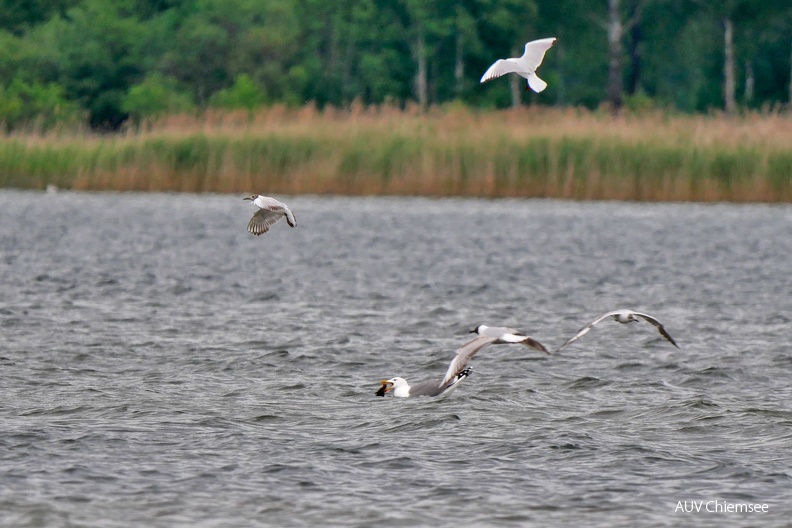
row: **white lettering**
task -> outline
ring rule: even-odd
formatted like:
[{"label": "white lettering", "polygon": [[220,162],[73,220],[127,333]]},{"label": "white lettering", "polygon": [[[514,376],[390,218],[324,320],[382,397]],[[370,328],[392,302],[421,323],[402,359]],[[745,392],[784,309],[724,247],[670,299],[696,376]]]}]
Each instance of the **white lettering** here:
[{"label": "white lettering", "polygon": [[709,513],[767,513],[769,509],[769,505],[764,503],[732,503],[725,501],[716,500],[702,501],[704,500],[696,501],[686,501],[677,501],[674,511],[676,513],[680,511],[687,513],[701,512],[702,508]]}]

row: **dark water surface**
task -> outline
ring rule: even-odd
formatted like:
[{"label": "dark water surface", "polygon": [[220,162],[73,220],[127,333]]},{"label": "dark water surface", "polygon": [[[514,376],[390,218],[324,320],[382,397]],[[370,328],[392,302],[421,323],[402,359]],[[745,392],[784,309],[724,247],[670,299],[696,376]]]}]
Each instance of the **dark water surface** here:
[{"label": "dark water surface", "polygon": [[[156,194],[53,194],[1,191],[0,202],[0,526],[452,526],[792,526],[792,206],[638,204],[456,199],[282,197],[297,213],[297,230],[280,221],[265,237],[253,237],[244,230],[253,208],[239,196]],[[657,315],[682,348],[677,351],[648,325],[603,323],[558,355],[545,358],[520,346],[492,346],[475,357],[473,375],[447,400],[374,398],[378,379],[400,375],[416,381],[443,374],[455,350],[477,323],[517,326],[554,349],[596,315],[623,306]],[[768,505],[764,514],[705,510],[748,502]],[[700,512],[684,513],[678,505],[705,500]]]}]

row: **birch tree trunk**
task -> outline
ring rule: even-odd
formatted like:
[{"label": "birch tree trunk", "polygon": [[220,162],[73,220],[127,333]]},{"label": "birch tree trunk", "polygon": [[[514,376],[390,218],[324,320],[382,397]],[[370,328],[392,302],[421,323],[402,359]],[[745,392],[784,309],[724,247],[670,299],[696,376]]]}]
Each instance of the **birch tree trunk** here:
[{"label": "birch tree trunk", "polygon": [[427,64],[425,45],[425,40],[422,27],[419,27],[416,39],[416,55],[417,69],[415,81],[415,91],[419,106],[422,111],[426,109],[428,102]]},{"label": "birch tree trunk", "polygon": [[752,101],[754,94],[755,79],[753,67],[751,61],[745,61],[745,75],[744,98],[744,103],[747,105]]},{"label": "birch tree trunk", "polygon": [[638,91],[640,84],[642,68],[643,28],[639,16],[641,5],[637,3],[632,5],[630,14],[629,31],[630,38],[627,52],[629,60],[625,90],[628,95],[635,95]]},{"label": "birch tree trunk", "polygon": [[[517,108],[521,106],[521,94],[520,90],[522,83],[526,82],[523,78],[517,75],[509,75],[511,93],[512,101],[512,108]],[[520,51],[513,51],[511,56],[518,57],[522,55],[518,52]]]},{"label": "birch tree trunk", "polygon": [[608,37],[609,59],[608,87],[607,92],[612,111],[616,113],[620,110],[622,103],[623,82],[621,69],[622,49],[622,36],[623,30],[622,23],[619,11],[619,0],[608,0]]},{"label": "birch tree trunk", "polygon": [[464,71],[463,48],[463,37],[462,32],[458,30],[456,38],[456,42],[455,65],[454,69],[455,83],[455,90],[457,97],[461,97],[464,87]]},{"label": "birch tree trunk", "polygon": [[723,19],[724,29],[724,98],[725,110],[727,114],[733,114],[736,110],[735,85],[735,71],[733,41],[733,26],[730,18],[724,17]]}]

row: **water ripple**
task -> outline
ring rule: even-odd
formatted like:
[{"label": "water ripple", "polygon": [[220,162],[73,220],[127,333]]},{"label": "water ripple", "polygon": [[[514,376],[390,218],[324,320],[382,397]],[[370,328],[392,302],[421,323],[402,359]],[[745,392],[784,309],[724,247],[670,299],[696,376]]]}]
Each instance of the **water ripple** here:
[{"label": "water ripple", "polygon": [[[43,201],[37,193],[0,191],[0,325],[0,387],[4,396],[0,411],[0,526],[368,526],[386,523],[411,526],[787,526],[792,513],[792,387],[788,339],[792,208],[786,206],[582,203],[553,201],[298,197],[288,200],[302,218],[298,230],[277,225],[263,238],[244,232],[250,212],[236,197],[207,195],[59,193]],[[476,357],[472,376],[448,399],[375,398],[379,378],[400,375],[416,380],[442,375],[456,349],[476,324],[504,324],[522,329],[550,347],[560,345],[592,317],[621,306],[657,314],[681,346],[675,350],[649,326],[604,322],[561,354],[543,357],[519,347],[488,347]],[[768,503],[770,511],[760,517],[674,513],[678,501],[703,500]]]}]

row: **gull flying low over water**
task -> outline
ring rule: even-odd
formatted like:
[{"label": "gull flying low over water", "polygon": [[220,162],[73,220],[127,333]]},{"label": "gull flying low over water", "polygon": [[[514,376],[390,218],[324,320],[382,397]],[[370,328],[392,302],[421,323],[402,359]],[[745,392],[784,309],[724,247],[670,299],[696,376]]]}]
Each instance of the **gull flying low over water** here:
[{"label": "gull flying low over water", "polygon": [[679,348],[673,339],[660,322],[652,316],[645,314],[625,309],[621,309],[606,313],[600,316],[583,328],[574,336],[567,341],[560,347],[556,351],[556,353],[568,345],[579,339],[590,331],[595,325],[609,317],[613,318],[615,321],[626,324],[626,323],[637,322],[642,319],[656,327],[661,335],[677,348]]},{"label": "gull flying low over water", "polygon": [[290,227],[296,227],[296,220],[294,215],[287,205],[274,198],[261,195],[252,195],[243,199],[250,200],[258,209],[253,215],[248,224],[247,228],[248,232],[257,236],[261,235],[267,232],[271,226],[283,217],[285,217]]},{"label": "gull flying low over water", "polygon": [[526,79],[526,92],[529,87],[538,93],[542,91],[547,87],[547,83],[541,79],[535,74],[536,70],[541,64],[545,54],[550,47],[555,43],[556,38],[546,38],[526,43],[524,54],[518,58],[499,59],[489,67],[480,80],[481,84],[509,73],[515,73]]},{"label": "gull flying low over water", "polygon": [[530,336],[527,336],[518,330],[506,327],[491,327],[481,324],[469,332],[483,336],[492,337],[496,339],[492,344],[520,343],[528,347],[549,355],[550,353],[545,346]]},{"label": "gull flying low over water", "polygon": [[497,341],[497,338],[486,336],[478,336],[458,349],[443,379],[436,379],[419,382],[411,385],[403,378],[397,377],[379,381],[382,385],[376,393],[377,396],[383,396],[388,392],[392,392],[394,397],[428,396],[433,397],[446,395],[452,392],[460,382],[470,375],[472,368],[467,365],[474,355],[484,347]]}]

